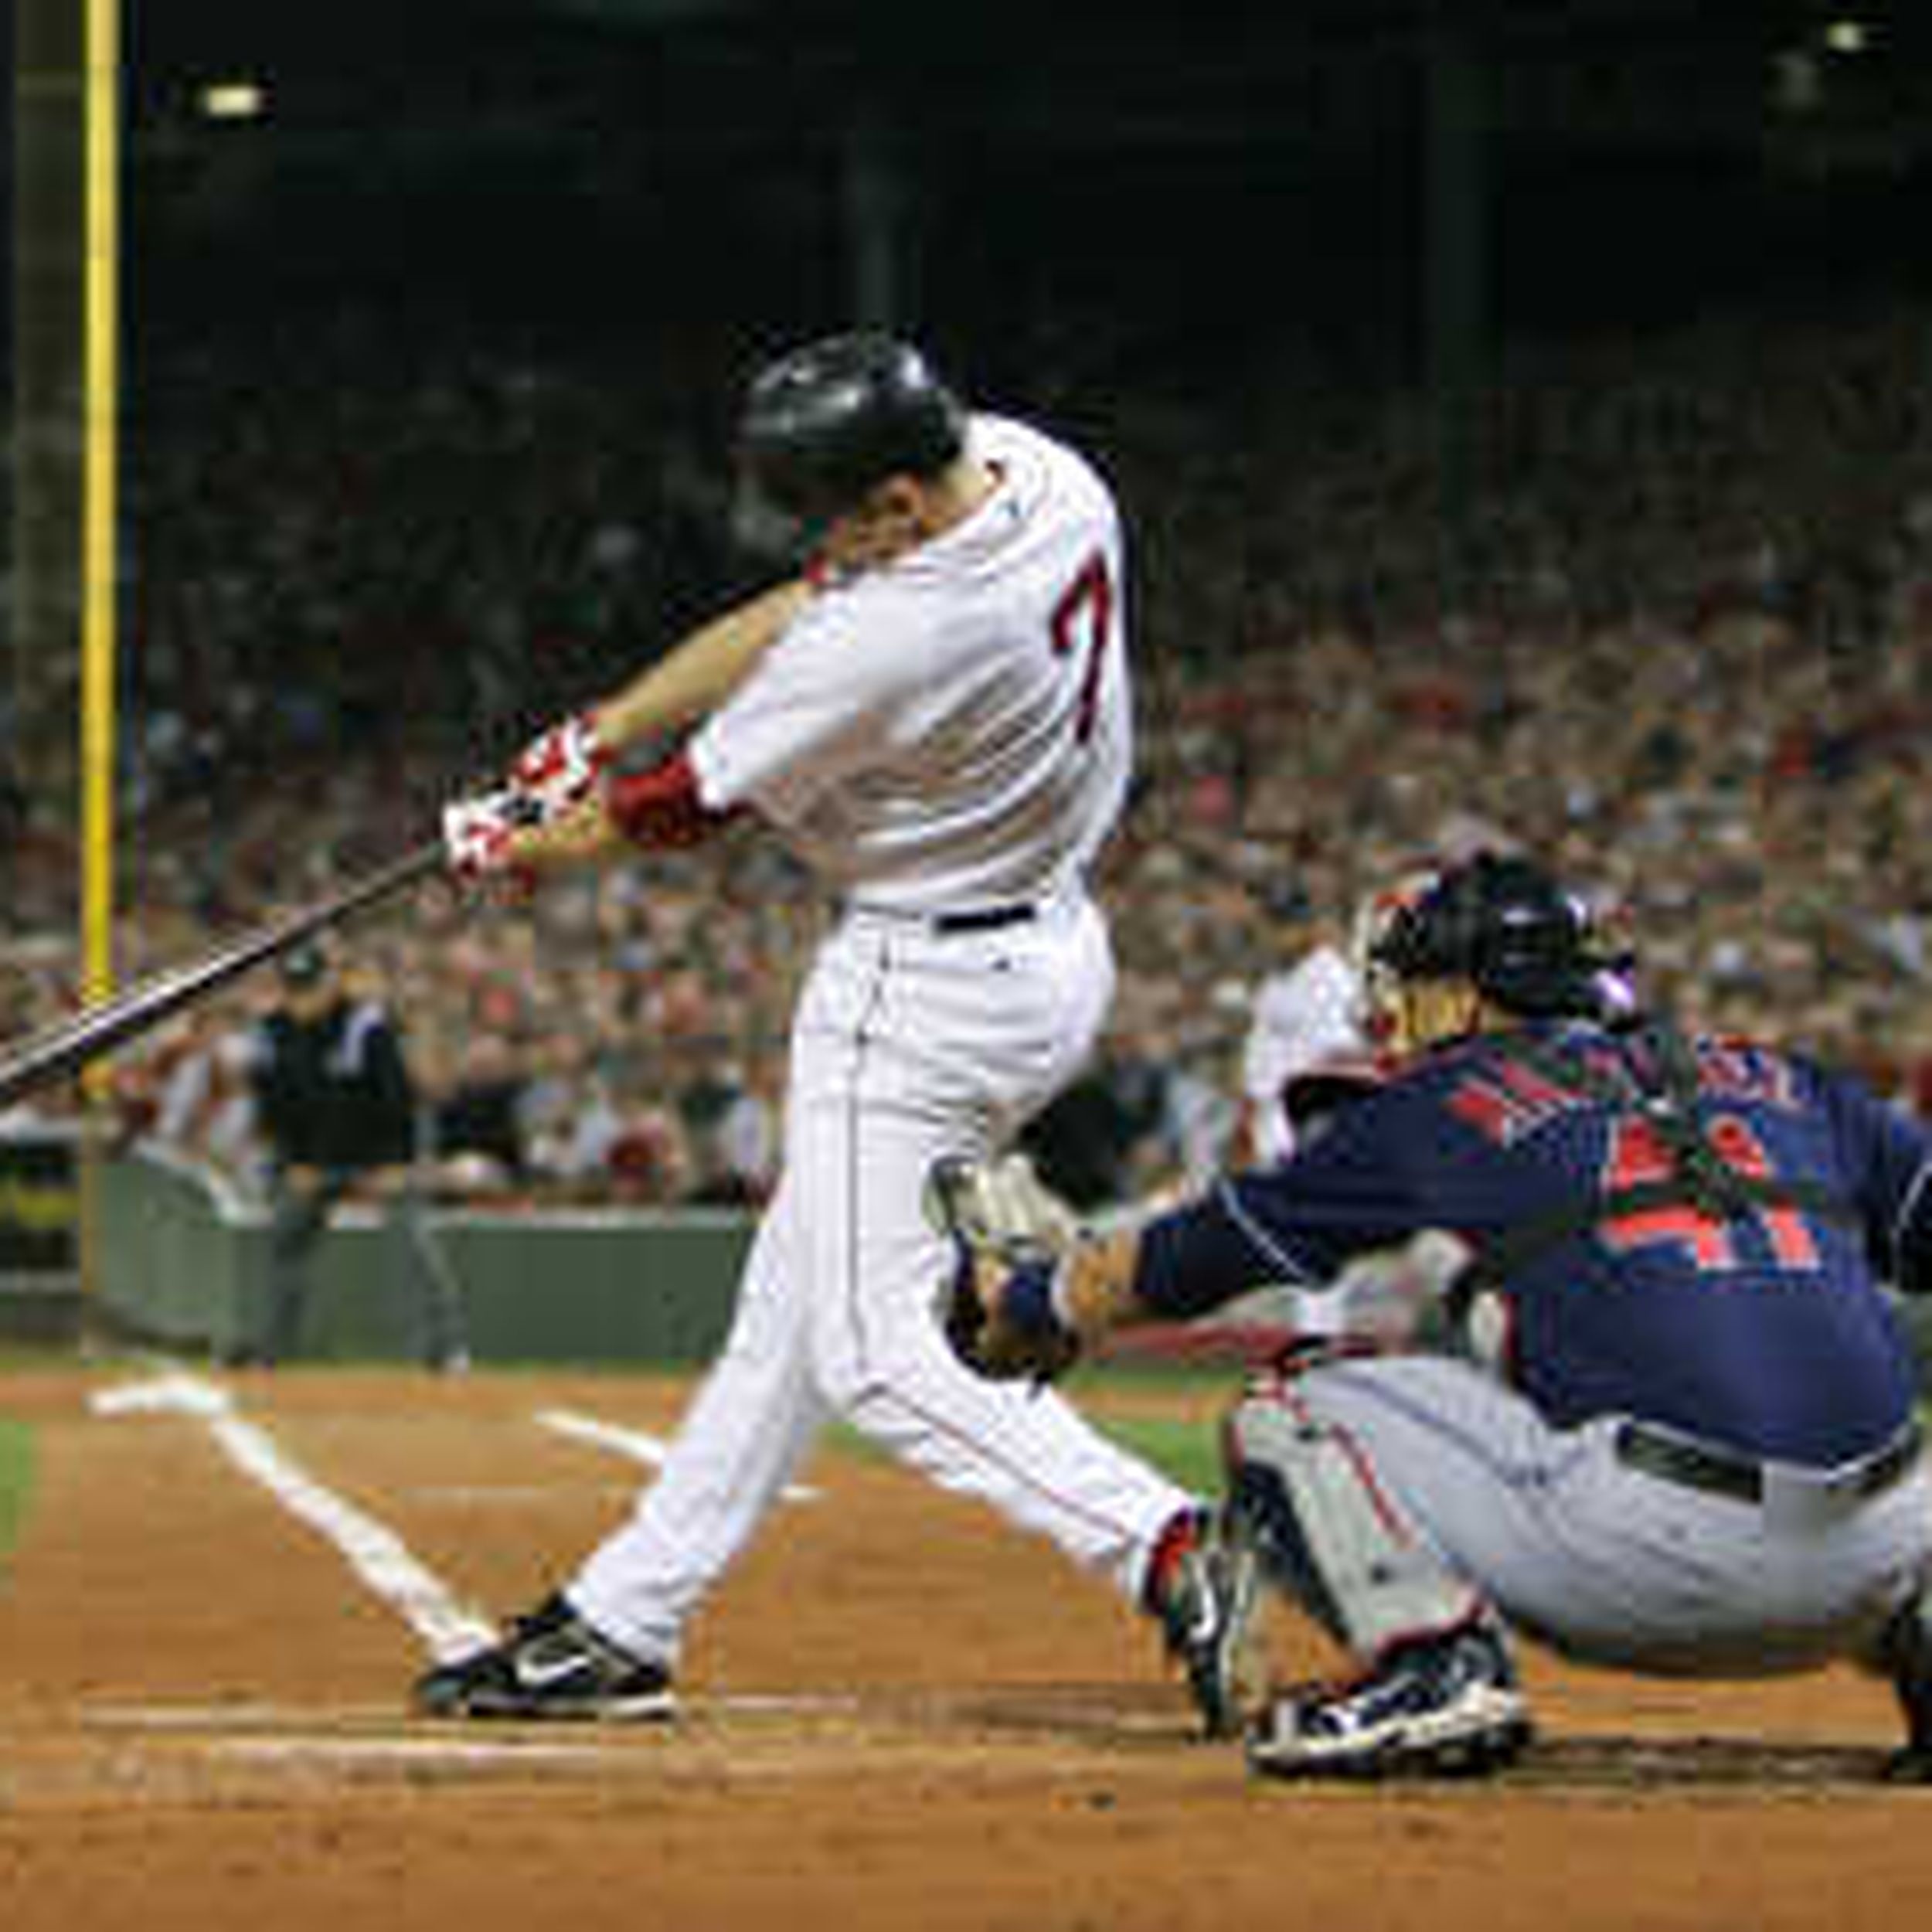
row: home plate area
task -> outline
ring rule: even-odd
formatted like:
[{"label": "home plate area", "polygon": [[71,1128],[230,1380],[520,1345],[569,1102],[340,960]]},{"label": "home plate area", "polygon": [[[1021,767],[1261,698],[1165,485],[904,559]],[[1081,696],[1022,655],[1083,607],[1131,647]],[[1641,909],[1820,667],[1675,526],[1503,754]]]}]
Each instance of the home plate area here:
[{"label": "home plate area", "polygon": [[[692,1625],[673,1725],[430,1723],[410,1714],[409,1685],[430,1658],[478,1638],[554,1587],[629,1509],[690,1392],[678,1377],[522,1372],[432,1379],[399,1370],[228,1373],[149,1364],[0,1373],[0,1413],[33,1434],[32,1506],[0,1573],[0,1920],[12,1932],[117,1923],[338,1932],[342,1923],[454,1923],[474,1932],[543,1923],[687,1927],[838,1922],[841,1932],[934,1927],[1214,1928],[1241,1920],[1404,1927],[1424,1900],[1430,1932],[1574,1927],[1897,1926],[1932,1913],[1926,1793],[1877,1781],[1896,1723],[1883,1687],[1850,1672],[1729,1688],[1646,1682],[1526,1656],[1539,1741],[1516,1768],[1491,1780],[1333,1786],[1252,1777],[1236,1746],[1199,1740],[1189,1704],[1144,1619],[1046,1547],[835,1435]],[[1226,1397],[1209,1380],[1125,1380],[1091,1392],[1093,1409],[1211,1429]],[[1338,1662],[1304,1623],[1281,1613],[1268,1631],[1282,1676],[1321,1675]]]}]

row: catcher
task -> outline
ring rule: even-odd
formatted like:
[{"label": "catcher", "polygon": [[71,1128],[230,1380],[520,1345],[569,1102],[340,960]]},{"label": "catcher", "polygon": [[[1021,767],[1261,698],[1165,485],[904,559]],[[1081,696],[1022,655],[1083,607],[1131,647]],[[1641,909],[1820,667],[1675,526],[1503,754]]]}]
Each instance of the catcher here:
[{"label": "catcher", "polygon": [[[1357,1255],[1440,1229],[1468,1251],[1454,1291],[1463,1343],[1456,1353],[1375,1355],[1321,1345],[1288,1355],[1234,1408],[1226,1435],[1231,1532],[1266,1573],[1362,1661],[1353,1682],[1271,1694],[1247,1716],[1250,1764],[1280,1776],[1492,1768],[1518,1755],[1532,1727],[1512,1655],[1511,1627],[1577,1660],[1637,1672],[1717,1679],[1796,1672],[1849,1658],[1889,1679],[1908,1733],[1889,1774],[1932,1782],[1932,1501],[1911,1352],[1887,1288],[1922,1289],[1932,1277],[1932,1138],[1852,1081],[1797,1056],[1740,1039],[1693,1038],[1634,1011],[1581,906],[1532,862],[1485,854],[1433,877],[1371,936],[1366,968],[1371,1023],[1387,1029],[1393,1070],[1284,1164],[1226,1180],[1191,1204],[1107,1235],[985,1233],[956,1214],[962,1257],[947,1320],[955,1349],[986,1375],[1051,1377],[1117,1325],[1195,1317],[1264,1280],[1321,1283]],[[975,1176],[954,1172],[941,1193],[970,1198]]]}]

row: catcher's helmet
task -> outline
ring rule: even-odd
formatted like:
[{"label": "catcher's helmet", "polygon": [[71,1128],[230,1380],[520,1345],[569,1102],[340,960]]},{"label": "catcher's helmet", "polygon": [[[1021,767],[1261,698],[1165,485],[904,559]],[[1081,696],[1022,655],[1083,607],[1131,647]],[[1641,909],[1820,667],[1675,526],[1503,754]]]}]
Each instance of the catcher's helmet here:
[{"label": "catcher's helmet", "polygon": [[1602,954],[1594,947],[1588,910],[1529,859],[1485,852],[1439,873],[1421,891],[1396,909],[1369,947],[1370,964],[1400,980],[1465,979],[1499,1007],[1523,1017],[1600,1016],[1606,1007],[1607,975],[1625,962]]},{"label": "catcher's helmet", "polygon": [[835,335],[800,348],[760,371],[750,385],[737,428],[738,459],[745,485],[759,510],[781,517],[798,532],[806,532],[858,505],[874,486],[895,475],[935,477],[958,457],[965,444],[966,413],[917,349],[888,335],[863,332]]}]

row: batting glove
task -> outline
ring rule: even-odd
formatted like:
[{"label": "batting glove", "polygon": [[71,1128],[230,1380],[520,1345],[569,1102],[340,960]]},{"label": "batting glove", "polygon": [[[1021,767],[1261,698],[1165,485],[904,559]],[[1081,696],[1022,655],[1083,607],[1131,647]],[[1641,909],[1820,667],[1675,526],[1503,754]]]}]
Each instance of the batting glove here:
[{"label": "batting glove", "polygon": [[587,712],[573,716],[542,733],[526,747],[511,766],[509,784],[539,808],[539,822],[547,823],[573,809],[590,796],[612,758],[611,750],[599,738],[594,715]]},{"label": "batting glove", "polygon": [[521,883],[527,879],[529,869],[515,857],[517,835],[541,820],[541,811],[530,796],[511,786],[453,801],[444,808],[441,825],[447,862],[451,872],[468,883],[491,879]]}]

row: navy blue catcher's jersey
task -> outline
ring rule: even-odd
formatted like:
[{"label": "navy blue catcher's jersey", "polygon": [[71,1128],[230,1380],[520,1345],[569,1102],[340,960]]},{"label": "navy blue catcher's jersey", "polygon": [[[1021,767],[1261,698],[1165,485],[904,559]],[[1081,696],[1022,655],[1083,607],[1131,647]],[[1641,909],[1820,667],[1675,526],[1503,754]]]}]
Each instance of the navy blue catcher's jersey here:
[{"label": "navy blue catcher's jersey", "polygon": [[[1580,1055],[1607,1071],[1643,1046],[1594,1027],[1563,1022],[1530,1028],[1518,1038],[1555,1050],[1519,1057],[1505,1034],[1471,1039],[1423,1057],[1387,1086],[1344,1107],[1320,1138],[1280,1166],[1239,1176],[1144,1232],[1141,1279],[1151,1298],[1175,1315],[1199,1312],[1267,1279],[1325,1281],[1349,1259],[1437,1228],[1464,1236],[1478,1255],[1566,1202],[1577,1210],[1562,1232],[1523,1254],[1500,1285],[1509,1316],[1508,1370],[1526,1394],[1560,1426],[1609,1413],[1645,1417],[1767,1457],[1822,1466],[1855,1458],[1883,1443],[1909,1414],[1916,1388],[1913,1354],[1880,1280],[1912,1285],[1932,1254],[1932,1139],[1858,1084],[1801,1059],[1736,1041],[1695,1042],[1696,1114],[1726,1167],[1764,1184],[1759,1196],[1726,1219],[1641,1191],[1674,1173],[1667,1150],[1634,1097],[1619,1104],[1596,1083],[1559,1077]],[[1642,1210],[1599,1218],[1606,1196],[1634,1188]],[[1777,1198],[1778,1186],[1800,1182],[1804,1206]]]}]

